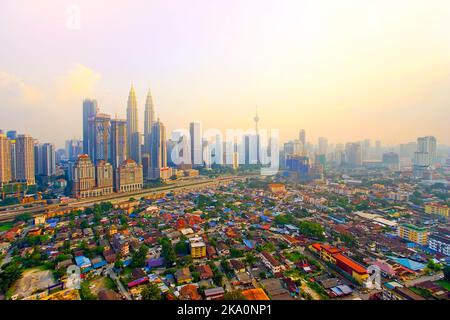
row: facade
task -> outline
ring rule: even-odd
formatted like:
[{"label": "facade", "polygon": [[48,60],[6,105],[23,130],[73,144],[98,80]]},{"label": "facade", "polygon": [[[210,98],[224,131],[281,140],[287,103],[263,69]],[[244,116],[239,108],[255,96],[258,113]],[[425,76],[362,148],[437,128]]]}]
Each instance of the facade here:
[{"label": "facade", "polygon": [[90,149],[88,153],[94,164],[95,164],[102,160],[109,161],[111,157],[110,142],[111,127],[110,126],[111,119],[109,115],[103,114],[98,114],[94,117],[89,119],[89,143]]},{"label": "facade", "polygon": [[433,233],[428,238],[428,246],[430,249],[435,251],[443,255],[450,256],[450,236],[449,234]]},{"label": "facade", "polygon": [[354,278],[357,282],[362,283],[367,280],[368,276],[369,276],[366,268],[348,257],[342,253],[342,250],[335,247],[329,245],[316,243],[310,246],[310,249],[314,252],[323,260],[330,263],[335,264],[338,268]]},{"label": "facade", "polygon": [[8,138],[2,133],[0,133],[0,185],[5,184],[3,183],[8,183],[12,180],[11,167],[11,153],[10,142]]},{"label": "facade", "polygon": [[449,217],[450,211],[450,207],[448,207],[448,206],[435,203],[431,203],[429,204],[425,204],[425,213],[429,214],[438,215],[446,217]]},{"label": "facade", "polygon": [[126,120],[114,119],[111,122],[111,162],[114,168],[115,169],[119,167],[127,158],[127,133]]},{"label": "facade", "polygon": [[198,259],[205,258],[206,256],[206,245],[201,237],[193,237],[189,239],[191,256],[194,259]]},{"label": "facade", "polygon": [[143,170],[142,165],[137,164],[133,159],[127,159],[116,169],[115,174],[115,179],[114,188],[116,192],[127,192],[139,190],[143,189]]},{"label": "facade", "polygon": [[400,168],[400,161],[398,153],[390,152],[388,153],[384,153],[382,156],[382,160],[384,167],[388,168],[390,170],[394,171],[398,171]]},{"label": "facade", "polygon": [[47,177],[56,176],[56,157],[55,150],[53,145],[49,143],[43,144],[35,144],[34,148],[35,168],[35,175],[38,175]]},{"label": "facade", "polygon": [[96,166],[95,170],[96,176],[96,186],[97,192],[101,192],[102,196],[103,195],[109,194],[113,192],[113,166],[105,161],[100,161]]},{"label": "facade", "polygon": [[194,122],[190,123],[190,140],[191,148],[190,146],[191,152],[190,151],[191,157],[191,163],[193,167],[197,166],[201,166],[203,163],[203,159],[202,138],[202,134],[201,123],[199,122]]},{"label": "facade", "polygon": [[74,197],[81,198],[91,197],[91,192],[95,187],[95,168],[91,160],[88,155],[84,154],[79,156],[77,161],[74,166],[72,170],[72,193]]},{"label": "facade", "polygon": [[151,141],[150,161],[149,178],[152,179],[161,179],[166,180],[170,178],[171,174],[171,170],[167,166],[167,157],[166,134],[166,130],[164,125],[159,119],[152,124]]},{"label": "facade", "polygon": [[24,182],[29,185],[35,184],[35,175],[34,142],[33,138],[27,135],[18,135],[16,141],[15,145],[16,163],[16,181]]},{"label": "facade", "polygon": [[[95,117],[98,111],[97,101],[93,99],[85,99],[83,102],[83,147],[81,154],[82,152],[87,154],[91,148],[91,143],[94,143],[90,140],[89,129],[89,121],[90,119]],[[74,157],[73,160],[76,160],[76,157]]]},{"label": "facade", "polygon": [[84,141],[83,141],[76,139],[70,139],[72,140],[67,140],[65,144],[65,156],[67,160],[72,161],[76,161],[79,155],[83,154],[83,147]]},{"label": "facade", "polygon": [[262,262],[270,269],[273,274],[279,273],[285,270],[285,266],[282,264],[272,256],[269,252],[263,251],[260,255]]},{"label": "facade", "polygon": [[362,165],[362,148],[360,143],[347,143],[345,147],[345,154],[346,164],[351,167],[361,167]]},{"label": "facade", "polygon": [[84,154],[78,157],[77,161],[71,169],[72,195],[77,198],[84,198],[102,196],[107,195],[113,192],[113,170],[112,165],[103,160],[94,165],[88,155]]},{"label": "facade", "polygon": [[413,173],[414,177],[419,179],[421,178],[425,178],[429,172],[431,168],[431,166],[435,164],[436,160],[436,138],[432,136],[428,136],[424,137],[419,137],[417,140],[417,150],[414,154],[413,169]]},{"label": "facade", "polygon": [[405,240],[406,240],[423,245],[427,245],[428,241],[428,229],[415,226],[416,225],[408,224],[400,224],[397,230],[397,236]]}]

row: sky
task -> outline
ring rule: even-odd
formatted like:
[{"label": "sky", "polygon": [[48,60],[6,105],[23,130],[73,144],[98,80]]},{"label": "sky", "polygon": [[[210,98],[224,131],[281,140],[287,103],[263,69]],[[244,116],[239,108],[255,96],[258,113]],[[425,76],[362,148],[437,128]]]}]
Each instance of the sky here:
[{"label": "sky", "polygon": [[141,132],[143,128],[144,105],[147,92],[151,88],[157,115],[169,130],[188,127],[189,121],[200,120],[205,129],[252,128],[256,104],[259,110],[260,128],[279,129],[282,142],[296,138],[301,127],[306,130],[307,140],[316,144],[319,136],[327,137],[330,143],[357,141],[368,138],[381,141],[387,145],[415,141],[418,136],[434,135],[441,144],[450,144],[450,2],[446,0],[220,0],[89,0],[1,0],[0,5],[0,129],[27,133],[43,142],[51,142],[62,148],[65,139],[82,137],[82,100],[87,97],[97,98],[101,112],[125,118],[128,93],[132,82],[137,92]]}]

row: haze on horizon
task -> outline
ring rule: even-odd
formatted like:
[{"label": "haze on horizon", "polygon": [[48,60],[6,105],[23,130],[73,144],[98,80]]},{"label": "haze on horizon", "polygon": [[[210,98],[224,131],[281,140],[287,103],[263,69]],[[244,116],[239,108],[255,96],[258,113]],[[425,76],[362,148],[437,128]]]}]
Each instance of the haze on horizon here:
[{"label": "haze on horizon", "polygon": [[[132,81],[138,96],[140,128],[142,132],[145,99],[148,88],[152,91],[157,114],[170,130],[187,127],[190,121],[201,120],[204,128],[252,128],[255,105],[259,106],[260,128],[279,128],[282,141],[297,138],[300,127],[306,129],[308,141],[316,143],[319,136],[327,137],[331,143],[363,140],[369,138],[391,144],[415,141],[418,136],[435,135],[439,144],[450,144],[450,2],[446,0],[340,0],[226,0],[200,0],[68,1],[42,0],[38,3],[22,0],[2,0],[0,7],[0,129],[7,130],[15,129],[41,140],[55,143],[60,147],[69,138],[82,138],[81,122],[82,100],[86,97],[97,98],[101,112],[125,118],[127,96]],[[68,9],[72,4],[80,8],[80,29],[68,27]]]}]

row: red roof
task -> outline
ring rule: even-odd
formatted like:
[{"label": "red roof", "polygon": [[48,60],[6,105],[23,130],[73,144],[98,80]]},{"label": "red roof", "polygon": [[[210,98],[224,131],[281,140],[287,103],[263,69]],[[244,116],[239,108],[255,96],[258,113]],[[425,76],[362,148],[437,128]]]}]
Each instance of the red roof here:
[{"label": "red roof", "polygon": [[354,271],[359,274],[366,274],[367,272],[366,268],[365,268],[351,259],[344,255],[340,253],[333,255],[334,258],[344,264],[351,268]]}]

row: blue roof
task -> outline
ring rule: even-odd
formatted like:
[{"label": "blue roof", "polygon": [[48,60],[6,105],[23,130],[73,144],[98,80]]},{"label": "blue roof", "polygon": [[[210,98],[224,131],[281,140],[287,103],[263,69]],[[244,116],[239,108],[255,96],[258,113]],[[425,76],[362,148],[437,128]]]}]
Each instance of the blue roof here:
[{"label": "blue roof", "polygon": [[95,264],[93,264],[93,268],[100,268],[106,265],[107,264],[105,260],[101,260],[101,261]]},{"label": "blue roof", "polygon": [[91,261],[86,257],[84,256],[77,256],[75,257],[75,261],[77,265],[77,266],[82,267],[89,266],[91,265]]},{"label": "blue roof", "polygon": [[245,239],[243,239],[244,244],[249,248],[251,249],[254,248],[254,241]]},{"label": "blue roof", "polygon": [[417,271],[421,270],[425,268],[425,264],[420,263],[410,259],[404,258],[402,258],[390,256],[388,257],[397,263],[411,270],[416,271]]},{"label": "blue roof", "polygon": [[123,261],[123,266],[127,267],[128,266],[131,264],[132,260],[130,259],[126,260]]}]

